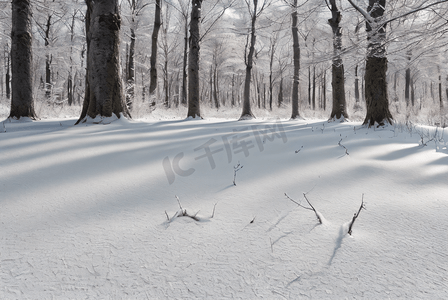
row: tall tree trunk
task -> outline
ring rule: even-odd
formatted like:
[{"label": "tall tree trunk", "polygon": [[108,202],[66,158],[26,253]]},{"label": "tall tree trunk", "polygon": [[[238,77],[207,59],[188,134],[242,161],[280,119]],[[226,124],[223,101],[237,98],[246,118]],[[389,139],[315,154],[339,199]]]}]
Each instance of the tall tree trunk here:
[{"label": "tall tree trunk", "polygon": [[202,0],[192,0],[192,5],[190,27],[190,49],[189,53],[188,76],[189,77],[188,84],[188,110],[187,117],[201,117],[200,110],[200,94],[199,96],[200,88],[199,68],[200,50],[200,28],[201,16]]},{"label": "tall tree trunk", "polygon": [[135,65],[134,61],[135,53],[135,43],[136,39],[135,30],[132,28],[130,29],[131,33],[130,39],[131,38],[128,57],[126,75],[126,103],[129,109],[132,109],[133,99],[134,101],[135,79]]},{"label": "tall tree trunk", "polygon": [[50,44],[50,38],[51,20],[52,16],[50,14],[47,19],[47,22],[45,26],[45,45],[47,53],[46,55],[45,68],[45,94],[48,99],[51,97],[52,86],[51,73],[51,69],[52,55],[50,54],[48,49]]},{"label": "tall tree trunk", "polygon": [[336,0],[330,0],[331,6],[332,18],[328,20],[333,32],[333,49],[332,72],[332,99],[333,104],[332,111],[330,116],[330,120],[343,120],[348,117],[346,110],[345,85],[344,74],[344,67],[341,55],[342,49],[342,29],[340,26],[342,16],[336,4]]},{"label": "tall tree trunk", "polygon": [[323,72],[324,72],[323,77],[322,91],[323,95],[323,108],[324,112],[326,109],[326,105],[327,107],[326,102],[326,69],[324,69]]},{"label": "tall tree trunk", "polygon": [[[442,89],[442,77],[439,73],[439,82],[438,86],[439,94],[439,101],[440,107],[442,110],[443,106]],[[439,71],[440,73],[440,70]]]},{"label": "tall tree trunk", "polygon": [[10,68],[11,60],[10,62],[11,56],[11,52],[9,48],[9,45],[7,45],[6,58],[6,72],[5,79],[6,91],[6,95],[7,99],[10,99],[11,95],[11,91],[10,80],[11,80],[10,75]]},{"label": "tall tree trunk", "polygon": [[213,97],[216,110],[217,109],[219,109],[220,105],[219,100],[219,96],[218,79],[218,75],[217,66],[215,65],[213,72]]},{"label": "tall tree trunk", "polygon": [[239,120],[245,120],[255,118],[251,110],[250,95],[250,90],[251,74],[253,66],[253,58],[255,50],[256,36],[256,25],[255,27],[257,16],[257,10],[258,0],[253,0],[254,5],[254,9],[252,15],[251,23],[250,40],[249,52],[245,58],[246,70],[246,74],[244,86],[244,91],[243,108],[242,113]]},{"label": "tall tree trunk", "polygon": [[187,72],[188,52],[188,20],[187,16],[185,16],[185,20],[184,29],[185,30],[184,35],[184,51],[183,58],[182,79],[182,83],[181,98],[181,102],[184,106],[185,105],[187,104]]},{"label": "tall tree trunk", "polygon": [[[406,68],[405,77],[405,98],[406,106],[409,106],[410,102],[411,76],[411,70],[409,66]],[[411,59],[411,53],[409,50],[407,53],[407,60],[410,61]]]},{"label": "tall tree trunk", "polygon": [[31,9],[30,0],[12,0],[12,27],[11,38],[12,42],[11,53],[12,82],[12,91],[11,108],[9,117],[17,119],[24,117],[28,117],[32,119],[37,119],[34,109],[33,88],[33,79],[32,66],[33,62],[32,53]]},{"label": "tall tree trunk", "polygon": [[119,37],[121,22],[118,7],[118,0],[86,0],[87,5],[86,22],[87,52],[86,89],[82,113],[76,124],[81,122],[85,122],[87,117],[93,118],[100,117],[111,117],[114,113],[119,119],[122,113],[124,117],[131,117],[125,103],[125,98],[123,92],[122,78],[120,72],[119,49]]},{"label": "tall tree trunk", "polygon": [[296,119],[300,117],[299,112],[299,85],[300,63],[300,50],[298,30],[298,23],[297,0],[294,0],[292,18],[292,25],[293,47],[293,51],[294,71],[292,93],[292,112],[291,119]]},{"label": "tall tree trunk", "polygon": [[360,99],[359,83],[358,70],[358,65],[356,65],[355,70],[355,106],[358,105],[359,105]]},{"label": "tall tree trunk", "polygon": [[369,5],[367,10],[374,21],[373,23],[366,22],[366,27],[368,44],[365,77],[365,94],[367,111],[364,123],[370,127],[376,124],[383,125],[386,123],[392,124],[393,119],[389,109],[389,104],[387,88],[387,79],[386,75],[387,69],[387,58],[385,46],[386,38],[386,30],[385,26],[378,27],[383,17],[386,5],[386,0],[369,0]]},{"label": "tall tree trunk", "polygon": [[283,103],[284,99],[283,94],[283,77],[281,77],[280,82],[278,98],[278,107],[281,107]]},{"label": "tall tree trunk", "polygon": [[311,106],[311,93],[312,87],[311,89],[312,85],[311,72],[311,66],[309,66],[308,69],[308,104],[310,108]]},{"label": "tall tree trunk", "polygon": [[152,36],[151,58],[150,59],[150,84],[149,91],[152,96],[157,88],[157,65],[158,35],[161,24],[161,0],[156,0],[155,17],[154,26]]},{"label": "tall tree trunk", "polygon": [[314,64],[313,68],[313,72],[312,87],[312,109],[315,110],[316,108],[316,67]]},{"label": "tall tree trunk", "polygon": [[231,101],[231,107],[234,107],[235,105],[235,90],[234,92],[235,84],[235,74],[232,75],[232,80],[231,84],[232,86]]}]

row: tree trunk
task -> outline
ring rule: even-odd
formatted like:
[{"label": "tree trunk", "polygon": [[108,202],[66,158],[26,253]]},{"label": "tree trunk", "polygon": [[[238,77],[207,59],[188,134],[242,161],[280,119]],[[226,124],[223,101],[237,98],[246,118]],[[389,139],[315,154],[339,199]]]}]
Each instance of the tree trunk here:
[{"label": "tree trunk", "polygon": [[311,106],[311,88],[312,90],[311,86],[312,86],[311,80],[312,82],[311,75],[311,66],[309,66],[308,69],[308,80],[309,78],[308,83],[308,104],[310,108]]},{"label": "tree trunk", "polygon": [[326,109],[326,105],[327,107],[326,102],[326,69],[324,69],[323,72],[324,72],[323,77],[322,91],[323,97],[323,108],[324,112]]},{"label": "tree trunk", "polygon": [[189,79],[188,84],[188,110],[187,117],[191,117],[195,118],[197,117],[201,118],[200,109],[200,99],[199,95],[200,89],[199,66],[200,52],[200,28],[201,16],[202,0],[192,0],[192,5],[190,27],[190,49],[189,54],[188,75]]},{"label": "tree trunk", "polygon": [[298,30],[298,23],[297,0],[294,0],[294,4],[293,8],[294,10],[292,14],[292,25],[293,47],[293,51],[294,71],[292,93],[292,112],[291,119],[296,119],[300,117],[299,112],[299,85],[300,63],[300,50]]},{"label": "tree trunk", "polygon": [[213,97],[216,109],[219,109],[220,105],[219,100],[219,96],[218,79],[218,75],[217,66],[215,65],[213,72]]},{"label": "tree trunk", "polygon": [[375,21],[371,24],[366,21],[366,27],[368,43],[365,79],[365,93],[367,112],[364,123],[370,127],[375,125],[375,123],[381,126],[387,123],[392,124],[393,120],[392,116],[389,110],[389,105],[387,89],[387,79],[386,75],[387,69],[387,59],[385,47],[386,37],[386,26],[378,27],[384,14],[386,4],[386,0],[369,0],[369,5],[368,10],[371,16]]},{"label": "tree trunk", "polygon": [[[10,99],[11,95],[11,91],[10,82],[11,78],[10,77],[10,63],[11,53],[9,48],[8,51],[6,53],[6,61],[7,59],[6,68],[5,82],[6,88],[6,95],[7,99]],[[8,46],[7,46],[8,48],[10,47]]]},{"label": "tree trunk", "polygon": [[123,92],[122,78],[120,72],[119,49],[119,37],[121,22],[118,7],[118,0],[101,0],[99,1],[87,0],[86,26],[87,48],[87,60],[86,79],[85,96],[82,113],[76,124],[87,121],[87,117],[93,118],[100,117],[111,117],[114,113],[116,117],[120,118],[122,113],[124,117],[131,117],[125,103],[125,99]]},{"label": "tree trunk", "polygon": [[32,119],[37,119],[34,109],[33,88],[33,77],[32,68],[33,64],[32,51],[31,10],[30,0],[12,0],[12,27],[11,38],[12,42],[11,53],[12,82],[12,91],[11,108],[9,117],[17,119],[24,117],[28,117]]},{"label": "tree trunk", "polygon": [[282,107],[281,106],[283,102],[283,77],[281,77],[279,89],[278,100],[278,107]]},{"label": "tree trunk", "polygon": [[341,13],[336,5],[336,0],[330,0],[331,6],[332,18],[328,20],[333,32],[333,49],[332,72],[332,100],[333,104],[332,111],[330,116],[330,120],[343,120],[348,117],[346,110],[345,85],[344,72],[344,67],[341,55],[342,49],[342,31],[340,24],[342,17]]},{"label": "tree trunk", "polygon": [[442,110],[443,106],[442,90],[442,78],[440,74],[439,75],[439,86],[438,84],[439,90],[439,99],[440,107]]},{"label": "tree trunk", "polygon": [[233,74],[232,77],[232,84],[231,82],[232,87],[231,102],[231,107],[234,107],[235,105],[235,90],[234,92],[235,84],[235,74]]},{"label": "tree trunk", "polygon": [[150,59],[150,84],[149,91],[151,95],[153,95],[157,87],[157,55],[158,45],[157,43],[158,39],[158,35],[161,24],[161,0],[156,0],[155,17],[154,26],[152,36],[151,58]]},{"label": "tree trunk", "polygon": [[316,108],[316,66],[313,66],[313,73],[312,86],[312,109],[315,110]]},{"label": "tree trunk", "polygon": [[355,70],[355,105],[359,105],[360,99],[359,83],[358,70],[358,65],[356,65]]},{"label": "tree trunk", "polygon": [[68,104],[70,107],[73,103],[73,84],[72,77],[71,73],[69,73],[67,81],[67,92]]},{"label": "tree trunk", "polygon": [[188,19],[185,15],[185,23],[184,27],[185,31],[184,36],[184,49],[183,60],[182,79],[181,103],[184,105],[188,104],[187,103],[187,72],[188,52]]},{"label": "tree trunk", "polygon": [[257,10],[258,0],[253,0],[254,6],[254,10],[252,14],[251,27],[250,39],[249,54],[245,57],[246,69],[246,74],[244,88],[243,110],[239,120],[245,120],[255,118],[251,110],[250,95],[250,90],[251,74],[253,66],[253,58],[255,50],[256,36],[256,27],[255,27],[257,16]]},{"label": "tree trunk", "polygon": [[129,109],[132,109],[133,99],[134,101],[135,79],[135,65],[134,61],[135,53],[135,42],[136,38],[135,31],[133,28],[130,29],[131,33],[131,38],[128,57],[126,75],[126,103]]}]

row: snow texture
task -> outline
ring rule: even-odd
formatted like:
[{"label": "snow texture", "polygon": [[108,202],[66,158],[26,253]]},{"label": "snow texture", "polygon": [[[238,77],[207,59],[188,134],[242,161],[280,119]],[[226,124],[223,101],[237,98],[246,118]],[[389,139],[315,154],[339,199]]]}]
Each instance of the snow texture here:
[{"label": "snow texture", "polygon": [[[75,119],[46,120],[35,122],[4,122],[5,132],[0,132],[0,299],[448,299],[448,156],[441,129],[437,130],[438,138],[423,145],[419,134],[409,132],[403,127],[366,128],[357,123],[348,122],[253,120],[240,122],[229,120],[126,121],[121,118],[106,125],[81,124],[73,127]],[[304,193],[325,221],[319,225],[313,212],[299,207],[284,197],[284,193],[301,200]],[[348,224],[361,203],[363,193],[366,208],[357,219],[351,236],[347,234]],[[166,219],[180,213],[175,194],[190,215],[199,212],[201,223],[187,216]],[[238,161],[244,166],[233,186],[234,166]],[[431,137],[436,128],[416,128]],[[349,154],[337,144],[341,139]],[[215,217],[209,218],[216,203]]]}]

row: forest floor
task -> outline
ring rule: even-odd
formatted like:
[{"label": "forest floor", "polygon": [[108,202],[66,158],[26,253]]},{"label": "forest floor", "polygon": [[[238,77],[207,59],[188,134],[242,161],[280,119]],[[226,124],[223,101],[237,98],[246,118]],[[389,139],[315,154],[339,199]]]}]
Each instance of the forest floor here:
[{"label": "forest floor", "polygon": [[[0,299],[448,299],[448,152],[447,148],[448,130],[432,127],[395,125],[381,128],[364,128],[359,122],[329,123],[323,120],[267,120],[237,121],[224,119],[143,121],[105,120],[100,124],[84,124],[73,126],[75,119],[56,119],[33,122],[2,122],[0,129]],[[303,193],[323,218],[320,225],[313,211],[299,206],[309,207]],[[348,223],[363,205],[349,235]]]}]

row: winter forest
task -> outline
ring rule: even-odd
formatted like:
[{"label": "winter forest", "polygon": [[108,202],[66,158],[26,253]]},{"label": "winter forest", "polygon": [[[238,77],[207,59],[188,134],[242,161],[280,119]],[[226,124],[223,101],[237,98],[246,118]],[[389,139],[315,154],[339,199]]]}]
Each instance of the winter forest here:
[{"label": "winter forest", "polygon": [[0,299],[406,299],[448,299],[448,138],[448,34],[448,0],[29,0],[0,0]]},{"label": "winter forest", "polygon": [[[88,115],[93,118],[97,115],[110,116],[114,111],[136,118],[145,117],[154,110],[185,110],[184,115],[206,117],[199,108],[214,108],[208,114],[214,116],[235,107],[242,109],[241,115],[234,109],[234,118],[270,114],[296,117],[347,118],[382,123],[394,120],[444,126],[448,93],[448,73],[446,69],[446,9],[444,1],[317,1],[273,0],[246,1],[240,0],[198,1],[175,0],[163,1],[130,0],[114,1],[37,1],[20,1],[2,1],[1,19],[1,115],[7,117],[12,97],[13,57],[24,60],[17,51],[11,48],[15,42],[11,34],[14,12],[18,23],[27,22],[23,29],[29,34],[30,55],[28,79],[30,96],[27,112],[9,112],[12,117],[46,118],[61,115],[80,116],[85,97],[100,97],[89,92],[102,82],[89,83],[89,69],[106,68],[105,62],[93,57],[114,55],[115,72],[104,75],[117,83],[117,89],[110,110],[89,111]],[[92,24],[96,13],[107,13],[115,16],[115,28]],[[111,54],[98,54],[107,49],[93,48],[89,61],[89,40],[102,37],[101,44],[109,44]],[[27,15],[22,10],[22,6],[27,6]],[[16,86],[22,90],[23,82]]]}]

